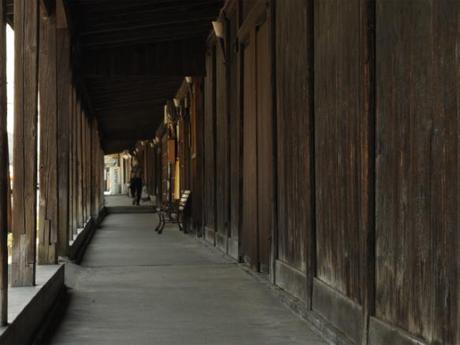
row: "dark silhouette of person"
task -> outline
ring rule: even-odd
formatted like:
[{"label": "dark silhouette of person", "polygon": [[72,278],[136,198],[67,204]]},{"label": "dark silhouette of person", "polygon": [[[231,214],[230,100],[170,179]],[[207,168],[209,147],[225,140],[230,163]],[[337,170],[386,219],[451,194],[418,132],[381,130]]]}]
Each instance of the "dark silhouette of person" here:
[{"label": "dark silhouette of person", "polygon": [[134,163],[134,164],[131,171],[131,177],[130,186],[133,198],[133,205],[139,205],[142,191],[142,170],[138,163]]}]

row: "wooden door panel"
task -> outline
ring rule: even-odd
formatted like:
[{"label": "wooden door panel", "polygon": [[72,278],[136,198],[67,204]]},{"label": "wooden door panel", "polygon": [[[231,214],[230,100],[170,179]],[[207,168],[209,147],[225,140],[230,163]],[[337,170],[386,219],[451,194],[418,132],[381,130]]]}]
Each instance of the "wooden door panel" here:
[{"label": "wooden door panel", "polygon": [[258,165],[257,169],[258,203],[258,254],[259,266],[262,271],[268,271],[270,259],[270,242],[273,214],[273,143],[272,128],[273,124],[271,106],[271,94],[270,63],[268,25],[265,21],[258,29],[256,35],[257,52],[256,76],[257,83],[256,87],[257,93],[257,155]]},{"label": "wooden door panel", "polygon": [[257,265],[256,253],[257,215],[257,173],[256,146],[257,142],[256,133],[256,128],[257,124],[256,119],[255,87],[254,72],[255,53],[252,35],[243,52],[243,91],[243,174],[243,185],[242,198],[243,202],[242,213],[242,236],[241,249],[242,255],[251,266]]}]

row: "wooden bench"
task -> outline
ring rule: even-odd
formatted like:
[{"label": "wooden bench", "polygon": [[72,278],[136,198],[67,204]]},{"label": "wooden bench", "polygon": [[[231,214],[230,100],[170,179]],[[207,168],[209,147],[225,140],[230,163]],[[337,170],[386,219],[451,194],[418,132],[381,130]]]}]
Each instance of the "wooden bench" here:
[{"label": "wooden bench", "polygon": [[159,234],[161,234],[166,224],[169,223],[177,224],[180,231],[184,231],[183,221],[184,223],[184,212],[187,206],[190,196],[190,191],[186,190],[183,193],[180,199],[174,202],[169,203],[165,203],[156,209],[159,218],[159,222],[155,230]]}]

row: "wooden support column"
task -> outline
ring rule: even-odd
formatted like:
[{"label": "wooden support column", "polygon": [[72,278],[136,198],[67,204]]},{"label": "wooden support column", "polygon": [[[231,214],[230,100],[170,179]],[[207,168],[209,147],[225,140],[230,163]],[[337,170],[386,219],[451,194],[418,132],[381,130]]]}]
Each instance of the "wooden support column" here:
[{"label": "wooden support column", "polygon": [[86,137],[85,145],[86,151],[86,181],[85,188],[86,192],[86,220],[92,217],[91,206],[91,120],[85,117]]},{"label": "wooden support column", "polygon": [[7,118],[6,65],[6,14],[5,1],[0,1],[0,94],[0,326],[4,326],[7,324],[8,302],[8,250],[7,246],[8,226],[8,211],[9,181],[8,177],[9,171],[8,140],[7,133]]},{"label": "wooden support column", "polygon": [[79,165],[78,146],[79,141],[78,132],[78,122],[77,101],[77,97],[76,92],[74,87],[72,90],[72,130],[73,134],[72,141],[72,154],[73,160],[72,164],[73,174],[73,192],[72,202],[73,214],[72,237],[77,234],[77,230],[79,226],[79,208],[78,204],[79,198],[79,191],[78,187],[79,183],[79,172],[78,163]]},{"label": "wooden support column", "polygon": [[37,213],[36,208],[37,160],[37,117],[38,71],[38,2],[27,0],[14,0],[15,18],[15,91],[14,150],[13,156],[14,174],[13,201],[13,239],[12,286],[35,286],[36,228]]},{"label": "wooden support column", "polygon": [[82,118],[82,139],[83,161],[83,166],[82,164],[83,172],[83,182],[82,186],[83,192],[83,201],[84,219],[85,223],[88,219],[88,214],[87,203],[88,205],[87,191],[88,179],[87,181],[88,173],[87,175],[88,165],[88,152],[87,148],[88,144],[87,127],[87,123],[86,112],[84,112]]},{"label": "wooden support column", "polygon": [[39,206],[39,235],[38,258],[39,264],[53,264],[57,263],[58,222],[58,206],[57,157],[58,153],[57,136],[57,73],[56,40],[56,19],[54,14],[48,15],[42,3],[40,10],[40,22],[39,67],[40,123],[40,164],[39,177],[40,181]]},{"label": "wooden support column", "polygon": [[82,149],[82,118],[83,114],[82,114],[80,101],[77,101],[76,115],[77,119],[76,123],[77,129],[77,169],[78,173],[77,190],[77,202],[78,226],[79,228],[84,226],[83,201],[82,187],[83,179],[83,172],[82,167],[83,163],[82,158],[83,160]]},{"label": "wooden support column", "polygon": [[59,72],[57,76],[57,121],[58,135],[57,139],[58,143],[58,202],[59,206],[58,223],[58,245],[57,252],[58,256],[66,257],[68,254],[70,232],[72,231],[70,225],[70,146],[71,130],[70,126],[71,116],[71,91],[72,75],[70,61],[70,38],[65,16],[62,12],[63,8],[62,0],[56,2],[57,42],[57,69]]},{"label": "wooden support column", "polygon": [[88,219],[87,208],[87,128],[86,113],[82,112],[81,122],[82,124],[82,202],[83,220],[84,225]]},{"label": "wooden support column", "polygon": [[70,83],[69,88],[69,150],[69,173],[69,210],[68,225],[69,223],[68,232],[69,240],[73,240],[73,232],[76,225],[74,222],[75,217],[74,208],[74,180],[75,176],[74,165],[75,158],[74,151],[73,147],[75,138],[74,129],[75,131],[73,119],[74,118],[73,103],[74,98],[72,85]]},{"label": "wooden support column", "polygon": [[98,172],[98,177],[97,194],[97,198],[98,212],[104,205],[104,188],[105,190],[104,181],[104,155],[101,146],[101,140],[99,131],[98,129],[97,138],[97,143],[98,147],[97,152],[97,163],[96,161]]},{"label": "wooden support column", "polygon": [[98,147],[97,134],[97,123],[96,119],[93,119],[93,122],[91,134],[91,141],[92,145],[91,152],[92,181],[91,186],[91,196],[92,214],[95,219],[98,215],[98,210],[96,197],[97,193],[96,194],[97,186],[97,168],[98,170],[97,161],[97,151]]}]

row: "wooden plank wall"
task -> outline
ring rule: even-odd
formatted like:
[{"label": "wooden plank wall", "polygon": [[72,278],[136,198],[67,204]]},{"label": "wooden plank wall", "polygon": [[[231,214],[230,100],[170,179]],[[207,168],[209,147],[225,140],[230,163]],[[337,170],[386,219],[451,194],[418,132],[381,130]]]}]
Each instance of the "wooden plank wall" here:
[{"label": "wooden plank wall", "polygon": [[[436,1],[390,2],[378,0],[376,4],[377,25],[376,36],[377,47],[376,52],[377,69],[376,80],[377,109],[376,120],[377,145],[376,180],[376,318],[394,324],[434,344],[459,344],[460,335],[458,251],[459,146],[458,125],[460,112],[459,103],[460,59],[458,53],[460,41],[460,4],[455,1]],[[375,322],[373,328],[377,331],[387,327]],[[375,336],[376,343],[383,340]]]},{"label": "wooden plank wall", "polygon": [[216,102],[215,87],[216,55],[216,47],[214,44],[206,55],[206,75],[204,83],[204,120],[203,124],[204,128],[204,180],[204,206],[203,210],[204,214],[203,218],[206,235],[206,239],[213,243],[215,242],[216,218],[216,150],[215,139],[216,133],[215,129],[216,125],[215,106]]},{"label": "wooden plank wall", "polygon": [[216,52],[215,71],[216,74],[215,83],[221,87],[216,88],[216,108],[215,112],[216,120],[215,140],[216,160],[216,176],[216,245],[225,252],[227,247],[228,229],[229,193],[229,176],[228,123],[227,100],[226,94],[227,90],[226,85],[226,65],[224,55],[224,50],[217,46]]},{"label": "wooden plank wall", "polygon": [[204,161],[203,162],[204,155],[203,144],[204,138],[203,134],[204,128],[203,122],[204,116],[203,81],[194,77],[192,87],[191,111],[192,141],[191,158],[192,174],[192,195],[192,220],[194,228],[199,232],[203,225],[203,219],[204,191],[203,187],[204,183],[203,167]]},{"label": "wooden plank wall", "polygon": [[255,69],[256,60],[255,51],[255,35],[253,31],[246,42],[242,43],[242,61],[244,69],[241,86],[243,91],[242,104],[243,149],[242,170],[242,219],[240,237],[241,246],[239,256],[253,268],[257,270],[257,235],[258,221],[257,212],[257,128],[256,90]]},{"label": "wooden plank wall", "polygon": [[[308,244],[312,242],[311,229],[313,222],[314,210],[312,200],[312,179],[314,175],[312,164],[312,115],[309,105],[311,101],[310,72],[308,65],[308,39],[311,28],[307,14],[308,7],[306,2],[302,0],[293,0],[285,3],[276,1],[275,47],[277,150],[277,199],[278,211],[276,256],[277,260],[277,283],[300,299],[308,300],[305,279],[310,253]],[[288,51],[284,48],[285,44],[291,47]]]},{"label": "wooden plank wall", "polygon": [[[228,250],[235,258],[261,254],[259,226],[265,228],[274,220],[272,256],[275,262],[271,273],[274,283],[293,296],[305,307],[307,317],[320,324],[344,343],[378,345],[399,344],[460,345],[459,263],[458,198],[459,155],[458,138],[460,61],[458,53],[460,41],[460,4],[454,0],[376,1],[358,0],[310,0],[268,1],[267,16],[271,19],[271,44],[273,92],[273,134],[256,119],[261,109],[272,101],[261,100],[256,81],[246,75],[245,69],[264,68],[254,63],[258,56],[250,47],[256,37],[249,33],[256,24],[262,1],[229,1],[223,11],[227,25],[226,49],[227,77],[222,81],[219,72],[219,52],[213,44],[208,55],[204,92],[205,101],[204,122],[195,132],[204,131],[204,226],[219,232],[226,200],[231,239],[238,238],[237,251]],[[274,214],[255,211],[266,182],[254,189],[259,164],[266,170],[272,165],[275,182]],[[275,162],[263,164],[265,149],[258,144],[264,135],[274,138]],[[225,144],[220,109],[224,103],[222,96],[227,103],[229,134]],[[229,181],[221,174],[227,163],[230,167]],[[237,37],[239,41],[240,49],[232,49]],[[221,159],[227,149],[230,162]],[[224,194],[228,182],[230,195]],[[258,219],[248,217],[258,213]]]},{"label": "wooden plank wall", "polygon": [[234,8],[227,13],[228,38],[226,47],[228,52],[226,56],[228,68],[228,92],[229,142],[230,185],[229,226],[229,235],[228,252],[233,258],[238,258],[238,242],[240,222],[240,199],[241,183],[240,174],[241,152],[241,120],[238,105],[238,65],[237,34],[238,24],[238,10]]},{"label": "wooden plank wall", "polygon": [[[316,263],[317,272],[314,287],[313,308],[326,318],[333,319],[336,327],[343,329],[349,328],[350,337],[357,343],[361,342],[362,326],[362,312],[361,308],[367,288],[365,268],[361,264],[361,258],[366,257],[362,244],[370,229],[368,206],[373,196],[369,190],[369,174],[371,163],[368,148],[369,134],[373,131],[369,112],[367,107],[369,83],[365,80],[368,75],[366,56],[368,42],[365,38],[368,28],[366,24],[366,11],[367,1],[356,0],[347,2],[333,1],[316,3],[314,11],[315,32],[314,55],[314,98],[315,136],[316,246],[317,250]],[[335,315],[338,313],[331,304],[335,301],[329,297],[337,292],[341,293],[336,298],[344,298],[343,315]]]}]

